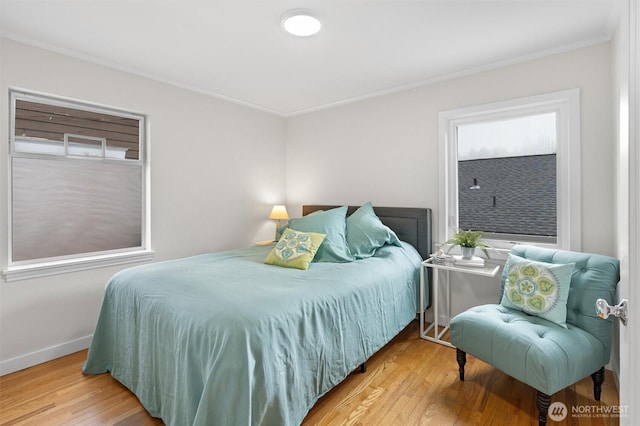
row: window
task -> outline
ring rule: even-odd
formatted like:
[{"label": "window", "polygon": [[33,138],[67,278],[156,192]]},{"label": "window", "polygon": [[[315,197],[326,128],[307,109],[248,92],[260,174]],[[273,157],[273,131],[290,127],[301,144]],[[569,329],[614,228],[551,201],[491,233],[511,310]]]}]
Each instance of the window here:
[{"label": "window", "polygon": [[145,118],[141,115],[98,106],[30,93],[12,91],[10,117],[9,192],[10,196],[8,268],[4,272],[6,280],[25,278],[127,262],[150,259],[147,213],[146,165],[144,152]]},{"label": "window", "polygon": [[575,89],[505,102],[449,111],[440,114],[441,190],[440,200],[443,207],[439,222],[439,239],[444,242],[455,228],[482,230],[491,246],[498,248],[508,248],[515,243],[537,244],[575,250],[580,250],[579,90]]}]

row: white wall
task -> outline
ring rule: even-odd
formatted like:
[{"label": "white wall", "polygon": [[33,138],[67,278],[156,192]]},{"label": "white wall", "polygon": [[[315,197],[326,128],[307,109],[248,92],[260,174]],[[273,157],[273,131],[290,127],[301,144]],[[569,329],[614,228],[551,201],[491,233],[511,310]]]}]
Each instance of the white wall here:
[{"label": "white wall", "polygon": [[[298,216],[302,203],[357,204],[370,200],[376,205],[430,207],[434,210],[434,225],[438,219],[438,115],[441,111],[577,87],[581,88],[582,140],[582,250],[615,255],[615,160],[611,77],[611,49],[608,43],[447,81],[373,99],[285,119],[11,41],[0,39],[0,116],[8,117],[7,87],[18,87],[132,110],[148,115],[150,131],[152,218],[152,245],[156,252],[155,261],[247,245],[271,237],[272,223],[265,219],[273,203],[287,202],[291,216]],[[115,267],[9,283],[0,282],[0,373],[85,347],[95,325],[107,278],[120,268]],[[473,304],[496,301],[497,280],[473,283],[463,278],[454,288],[454,312]],[[6,150],[0,150],[0,247],[0,257],[6,260],[7,214]],[[8,135],[7,120],[0,120],[0,134]]]},{"label": "white wall", "polygon": [[[292,211],[299,211],[299,206],[306,203],[357,204],[371,200],[374,205],[428,207],[434,210],[434,224],[438,223],[439,201],[438,166],[438,112],[573,88],[581,89],[582,247],[584,251],[615,255],[614,198],[615,180],[615,148],[613,130],[610,43],[598,45],[484,72],[343,106],[290,118],[287,123],[287,150],[286,159],[287,201]],[[496,302],[498,280],[474,282],[462,277],[453,288],[453,313],[475,304]]]},{"label": "white wall", "polygon": [[[0,117],[0,135],[8,136],[8,88],[15,87],[122,108],[147,115],[150,130],[149,147],[151,162],[151,213],[152,247],[156,252],[154,261],[250,245],[255,241],[271,238],[274,225],[267,218],[272,204],[285,202],[284,151],[285,119],[275,116],[83,61],[0,38]],[[121,266],[8,283],[0,280],[0,374],[85,347],[95,326],[106,280]],[[5,269],[7,256],[7,148],[0,150],[0,258]]]}]

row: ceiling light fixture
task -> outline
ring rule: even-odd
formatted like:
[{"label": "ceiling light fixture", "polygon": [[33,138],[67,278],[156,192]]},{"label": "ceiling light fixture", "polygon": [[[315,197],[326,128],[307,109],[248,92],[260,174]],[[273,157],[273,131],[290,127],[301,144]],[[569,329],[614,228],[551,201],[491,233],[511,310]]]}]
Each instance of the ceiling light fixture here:
[{"label": "ceiling light fixture", "polygon": [[322,24],[312,11],[305,9],[295,9],[287,12],[282,16],[281,25],[285,31],[295,36],[304,37],[313,35],[320,31]]}]

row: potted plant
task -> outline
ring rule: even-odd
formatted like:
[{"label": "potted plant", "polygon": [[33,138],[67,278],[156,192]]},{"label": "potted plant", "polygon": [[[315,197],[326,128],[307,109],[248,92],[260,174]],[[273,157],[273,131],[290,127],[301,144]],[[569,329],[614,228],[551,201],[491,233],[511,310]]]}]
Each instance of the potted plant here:
[{"label": "potted plant", "polygon": [[444,244],[445,245],[449,244],[451,245],[447,251],[447,253],[456,246],[460,246],[462,251],[462,259],[471,259],[475,252],[476,248],[480,248],[488,258],[489,256],[487,249],[489,246],[480,240],[483,235],[483,231],[464,230],[459,228]]}]

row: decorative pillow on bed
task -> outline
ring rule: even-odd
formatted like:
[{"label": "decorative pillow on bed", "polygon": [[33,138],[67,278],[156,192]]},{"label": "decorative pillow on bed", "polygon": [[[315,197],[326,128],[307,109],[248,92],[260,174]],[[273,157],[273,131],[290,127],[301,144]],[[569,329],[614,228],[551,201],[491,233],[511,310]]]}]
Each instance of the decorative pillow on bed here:
[{"label": "decorative pillow on bed", "polygon": [[323,211],[318,211],[306,216],[299,218],[290,219],[288,225],[289,227],[302,232],[313,232],[327,235],[313,261],[324,262],[333,262],[340,263],[353,261],[354,259],[349,250],[346,240],[346,222],[345,220],[347,209],[346,205],[341,207]]},{"label": "decorative pillow on bed", "polygon": [[292,268],[303,269],[307,270],[315,255],[326,235],[322,234],[309,232],[302,232],[287,228],[278,242],[265,259],[263,263]]},{"label": "decorative pillow on bed", "polygon": [[389,228],[382,223],[375,213],[371,203],[367,202],[346,219],[346,225],[347,241],[351,254],[357,259],[363,259],[373,256],[378,248],[386,244],[401,246],[400,241],[395,233]]},{"label": "decorative pillow on bed", "polygon": [[506,307],[523,311],[531,315],[535,315],[556,323],[566,329],[566,307],[574,264],[557,264],[534,261],[510,254],[505,266],[506,277],[501,305]]}]

